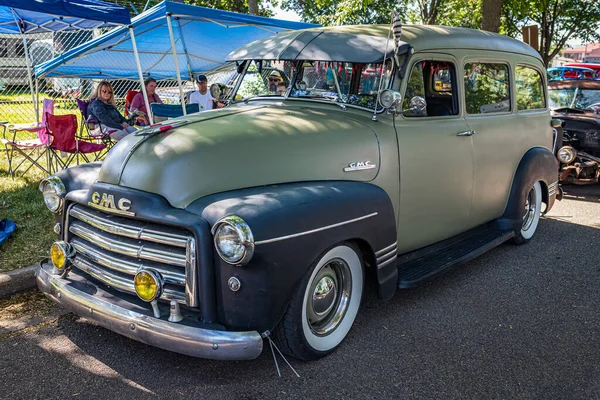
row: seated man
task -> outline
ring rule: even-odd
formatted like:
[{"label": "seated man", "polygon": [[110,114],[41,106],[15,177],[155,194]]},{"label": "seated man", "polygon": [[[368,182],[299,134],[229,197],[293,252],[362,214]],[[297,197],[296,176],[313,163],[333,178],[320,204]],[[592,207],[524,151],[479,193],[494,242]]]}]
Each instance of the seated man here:
[{"label": "seated man", "polygon": [[212,96],[208,90],[207,76],[203,75],[198,75],[196,79],[196,83],[198,87],[198,90],[193,92],[189,95],[189,104],[199,104],[200,108],[200,112],[216,108],[216,100]]},{"label": "seated man", "polygon": [[273,70],[268,77],[268,92],[271,93],[277,93],[278,91],[278,84],[283,83],[283,79],[279,71]]}]

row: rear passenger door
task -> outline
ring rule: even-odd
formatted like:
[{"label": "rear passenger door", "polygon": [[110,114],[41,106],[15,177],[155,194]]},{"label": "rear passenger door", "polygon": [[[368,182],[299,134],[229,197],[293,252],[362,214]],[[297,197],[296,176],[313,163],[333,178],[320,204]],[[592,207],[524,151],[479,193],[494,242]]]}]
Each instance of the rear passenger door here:
[{"label": "rear passenger door", "polygon": [[516,83],[514,65],[501,59],[466,59],[463,68],[466,120],[471,130],[475,132],[473,136],[474,164],[474,178],[472,215],[479,224],[501,216],[506,206],[515,172],[521,159],[527,150],[536,146],[535,138],[539,138],[538,130],[547,128],[551,136],[551,131],[542,78],[539,71],[516,66],[518,79]]},{"label": "rear passenger door", "polygon": [[403,110],[410,109],[410,99],[420,96],[427,101],[427,109],[421,113],[406,111],[396,119],[399,146],[400,172],[400,197],[398,231],[399,238],[398,247],[400,252],[410,251],[442,240],[473,227],[470,218],[473,171],[472,139],[465,134],[469,129],[460,111],[459,101],[461,88],[456,61],[451,55],[427,53],[413,56],[402,86]]}]

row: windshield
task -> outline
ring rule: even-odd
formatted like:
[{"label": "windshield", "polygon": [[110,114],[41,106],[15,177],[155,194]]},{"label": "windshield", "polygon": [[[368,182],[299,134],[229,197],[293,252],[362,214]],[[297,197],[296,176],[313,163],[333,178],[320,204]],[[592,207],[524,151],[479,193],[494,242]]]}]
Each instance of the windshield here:
[{"label": "windshield", "polygon": [[256,97],[271,97],[304,98],[347,104],[374,110],[376,106],[377,95],[380,85],[382,90],[388,88],[391,82],[393,63],[388,59],[384,69],[382,63],[374,64],[366,64],[335,62],[305,61],[251,61],[245,73],[239,79],[241,80],[235,99],[248,99]]},{"label": "windshield", "polygon": [[591,89],[569,88],[553,89],[549,87],[549,103],[551,109],[562,108],[566,107],[569,108],[585,109],[596,103],[600,103],[600,90]]},{"label": "windshield", "polygon": [[264,61],[260,62],[252,61],[248,66],[245,74],[241,75],[238,79],[241,79],[240,86],[237,92],[236,99],[245,99],[260,96],[284,96],[290,83],[291,77],[292,66],[290,61]]}]

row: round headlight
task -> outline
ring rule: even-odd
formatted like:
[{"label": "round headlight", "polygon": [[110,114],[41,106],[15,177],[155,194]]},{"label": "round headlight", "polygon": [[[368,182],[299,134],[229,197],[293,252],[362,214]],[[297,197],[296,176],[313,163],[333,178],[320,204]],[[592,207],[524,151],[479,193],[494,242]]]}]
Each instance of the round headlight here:
[{"label": "round headlight", "polygon": [[569,146],[565,146],[561,148],[560,148],[557,155],[560,162],[567,164],[571,163],[575,158],[577,154],[576,150],[573,147]]},{"label": "round headlight", "polygon": [[212,231],[214,238],[215,247],[220,257],[226,262],[233,265],[245,265],[251,258],[254,251],[254,239],[251,231],[249,227],[243,219],[237,216],[231,215],[220,220],[213,226]]},{"label": "round headlight", "polygon": [[147,302],[151,302],[161,296],[163,288],[163,280],[160,274],[152,270],[141,270],[134,276],[134,287],[137,294],[140,299]]},{"label": "round headlight", "polygon": [[52,244],[50,254],[51,261],[55,268],[61,270],[65,268],[69,262],[69,258],[73,255],[73,250],[68,243],[63,241],[59,241]]},{"label": "round headlight", "polygon": [[59,178],[55,176],[50,177],[46,178],[40,183],[39,189],[42,193],[45,204],[49,210],[55,213],[59,212],[61,208],[64,195],[66,194],[66,189],[63,183]]},{"label": "round headlight", "polygon": [[380,94],[379,98],[379,102],[383,108],[390,108],[396,106],[400,101],[401,97],[400,93],[389,89],[384,89]]}]

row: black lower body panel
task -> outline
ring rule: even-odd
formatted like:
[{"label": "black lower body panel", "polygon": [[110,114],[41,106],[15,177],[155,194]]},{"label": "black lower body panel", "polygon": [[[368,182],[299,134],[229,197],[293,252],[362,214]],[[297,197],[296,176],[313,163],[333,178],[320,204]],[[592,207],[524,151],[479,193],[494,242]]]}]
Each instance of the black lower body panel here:
[{"label": "black lower body panel", "polygon": [[486,225],[471,230],[452,238],[398,257],[398,288],[412,288],[424,282],[456,265],[467,262],[512,238],[515,232],[495,229]]}]

